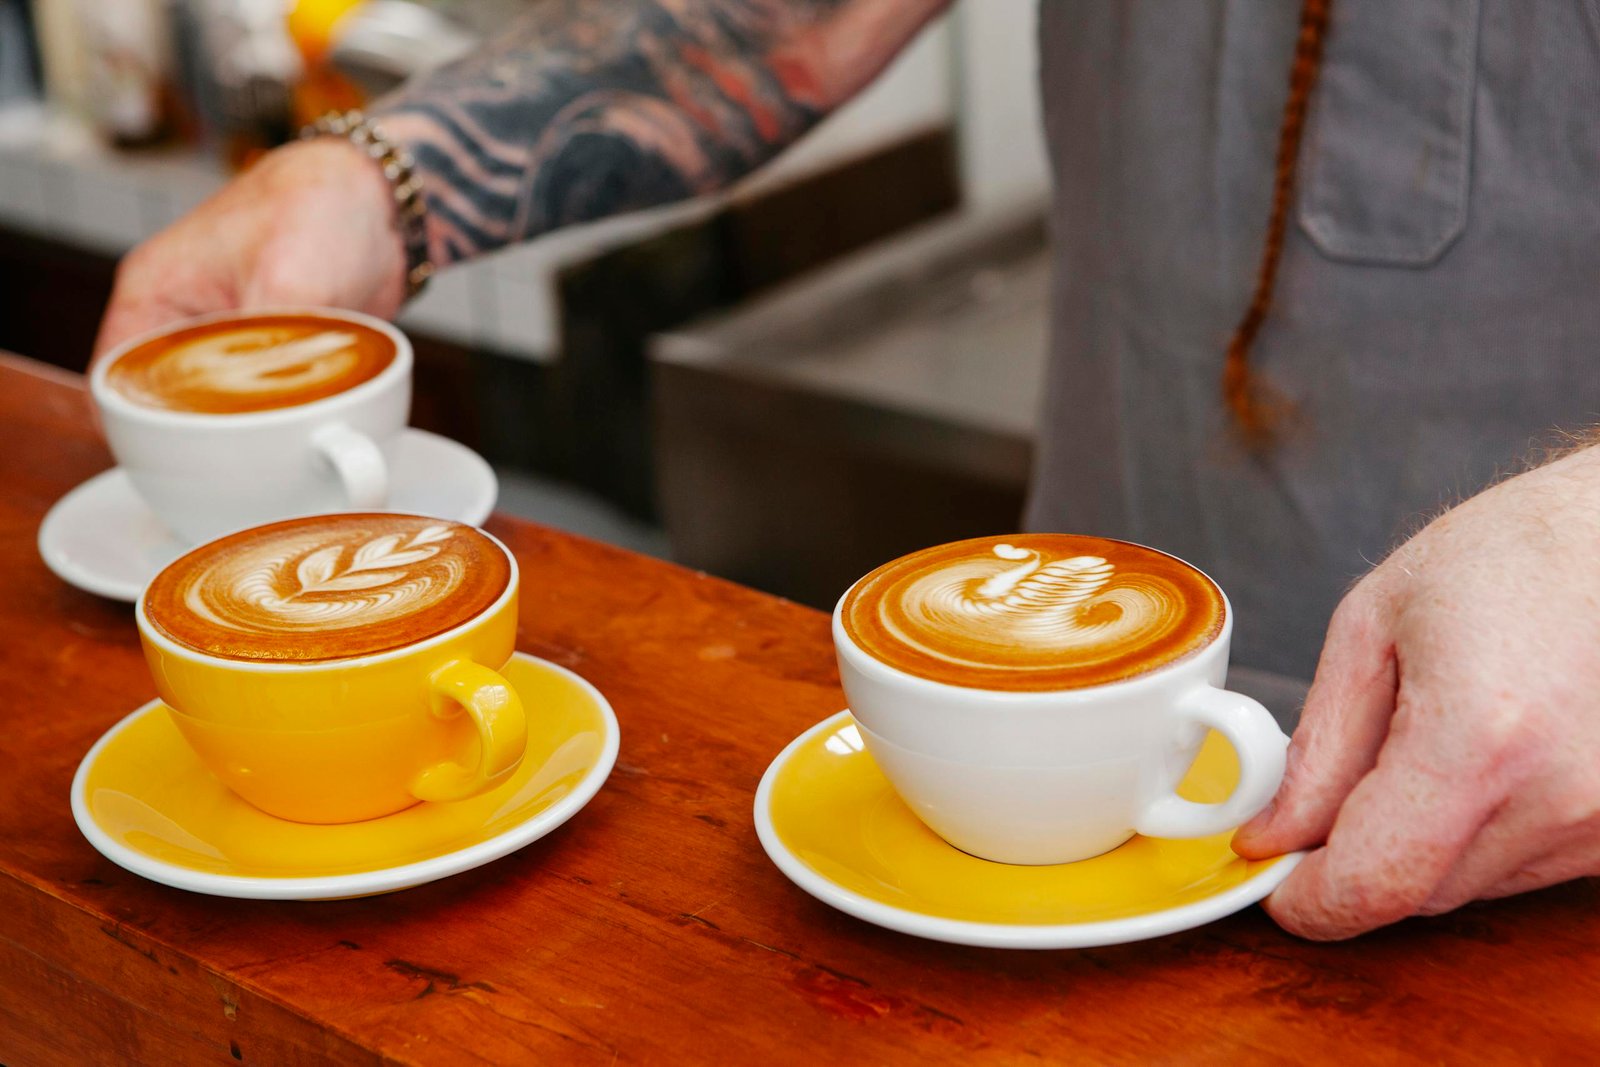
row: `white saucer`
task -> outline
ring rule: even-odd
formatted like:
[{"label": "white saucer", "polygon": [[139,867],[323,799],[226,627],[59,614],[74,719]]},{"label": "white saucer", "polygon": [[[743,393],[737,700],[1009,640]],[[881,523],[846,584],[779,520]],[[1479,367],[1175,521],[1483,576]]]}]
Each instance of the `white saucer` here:
[{"label": "white saucer", "polygon": [[[1136,941],[1192,928],[1232,914],[1264,898],[1286,878],[1304,855],[1299,852],[1262,861],[1246,861],[1231,853],[1228,833],[1184,841],[1136,837],[1111,852],[1075,863],[1029,867],[984,861],[954,848],[924,826],[897,795],[868,752],[848,710],[822,721],[789,744],[767,769],[756,795],[754,815],[760,843],[781,872],[812,896],[855,917],[900,932],[951,943],[992,947],[1043,949],[1090,947]],[[1230,747],[1213,733],[1180,787],[1189,799],[1214,802],[1228,796],[1238,778],[1237,760]]]},{"label": "white saucer", "polygon": [[[137,494],[125,473],[116,467],[87,480],[59,500],[48,512],[39,530],[38,547],[44,562],[57,576],[80,589],[116,600],[135,602],[146,583],[164,566],[190,548],[169,532]],[[445,518],[476,526],[487,519],[496,501],[498,485],[494,472],[481,456],[457,442],[425,431],[408,428],[395,437],[391,450],[393,484],[387,510]]]},{"label": "white saucer", "polygon": [[528,744],[521,765],[505,783],[481,795],[452,803],[423,803],[389,816],[350,824],[310,825],[281,820],[256,809],[223,786],[186,744],[161,701],[150,701],[114,725],[87,751],[73,779],[71,801],[75,822],[93,847],[117,865],[160,884],[203,894],[249,899],[314,900],[367,896],[409,888],[484,865],[540,839],[575,816],[597,794],[614,765],[619,745],[619,726],[610,705],[594,686],[568,669],[519,652],[501,671],[531,711]]}]

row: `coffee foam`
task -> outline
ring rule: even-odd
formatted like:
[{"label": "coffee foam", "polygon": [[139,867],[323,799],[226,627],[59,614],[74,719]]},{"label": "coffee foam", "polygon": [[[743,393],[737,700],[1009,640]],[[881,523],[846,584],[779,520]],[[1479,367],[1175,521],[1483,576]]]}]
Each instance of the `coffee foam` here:
[{"label": "coffee foam", "polygon": [[168,566],[152,582],[145,594],[145,614],[156,631],[191,649],[223,658],[274,661],[316,661],[347,658],[400,648],[454,628],[487,610],[505,590],[512,569],[504,553],[492,540],[467,525],[413,516],[375,513],[319,516],[290,520],[235,533],[196,549]]},{"label": "coffee foam", "polygon": [[121,396],[141,406],[165,410],[210,414],[233,414],[289,407],[336,395],[374,377],[395,360],[394,341],[384,332],[348,320],[310,315],[263,315],[189,326],[139,344],[116,359],[107,370],[106,383]]},{"label": "coffee foam", "polygon": [[1059,534],[1035,534],[970,540],[928,549],[886,564],[862,579],[847,596],[840,617],[847,635],[871,658],[916,676],[950,684],[987,689],[1032,691],[1077,688],[1126,679],[1154,670],[1206,647],[1221,632],[1226,612],[1220,589],[1200,572],[1165,553],[1115,540]]}]

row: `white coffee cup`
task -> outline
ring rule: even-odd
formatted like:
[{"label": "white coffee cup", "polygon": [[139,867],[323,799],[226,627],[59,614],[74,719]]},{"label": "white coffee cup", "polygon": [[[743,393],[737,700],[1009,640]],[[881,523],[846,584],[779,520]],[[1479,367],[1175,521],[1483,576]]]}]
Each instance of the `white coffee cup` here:
[{"label": "white coffee cup", "polygon": [[[1232,608],[1223,597],[1225,616],[1219,634],[1194,654],[1136,677],[1087,687],[1045,691],[970,688],[919,677],[873,658],[852,640],[841,618],[848,592],[834,612],[833,631],[842,686],[868,750],[903,799],[928,826],[955,847],[982,858],[1016,864],[1053,864],[1088,858],[1111,850],[1136,834],[1164,838],[1194,838],[1231,830],[1262,809],[1274,794],[1283,776],[1287,739],[1265,707],[1249,697],[1224,689],[1232,625]],[[1239,755],[1240,779],[1232,794],[1221,803],[1201,805],[1175,793],[1210,729],[1219,730]]]},{"label": "white coffee cup", "polygon": [[[411,401],[412,348],[403,334],[389,323],[361,313],[327,308],[271,308],[200,316],[153,331],[123,343],[98,362],[90,376],[90,386],[112,454],[141,497],[172,532],[192,545],[241,528],[285,518],[333,511],[376,509],[388,503],[389,465],[383,449],[406,425]],[[248,319],[260,315],[300,315],[354,323],[382,333],[394,343],[394,357],[377,375],[334,395],[287,407],[240,413],[218,414],[165,410],[136,404],[108,384],[107,372],[127,351],[165,334],[202,324]]]}]

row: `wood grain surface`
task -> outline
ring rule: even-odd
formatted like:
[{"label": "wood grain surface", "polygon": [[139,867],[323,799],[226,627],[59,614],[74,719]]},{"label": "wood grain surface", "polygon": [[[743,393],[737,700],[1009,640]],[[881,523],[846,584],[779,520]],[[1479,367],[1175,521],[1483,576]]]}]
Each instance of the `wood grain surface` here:
[{"label": "wood grain surface", "polygon": [[103,730],[152,695],[129,608],[65,586],[40,563],[34,539],[45,510],[68,489],[109,464],[78,380],[0,356],[0,798],[0,1060],[12,1067],[56,1063],[915,1063],[1592,1062],[1600,1043],[1600,893],[1590,880],[1326,946],[1285,936],[1257,908],[1192,932],[1132,945],[1083,951],[1019,952],[951,947],[885,931],[831,910],[787,882],[760,851],[750,816],[755,787],[769,760],[800,731],[841,707],[824,615],[716,579],[502,516],[489,526],[517,552],[524,573],[520,648],[578,670],[611,698],[622,725],[622,754],[607,787],[567,826],[503,861],[389,897],[319,904],[248,902],[192,895],[147,882],[102,859],[77,832],[68,807],[69,781],[82,754]]}]

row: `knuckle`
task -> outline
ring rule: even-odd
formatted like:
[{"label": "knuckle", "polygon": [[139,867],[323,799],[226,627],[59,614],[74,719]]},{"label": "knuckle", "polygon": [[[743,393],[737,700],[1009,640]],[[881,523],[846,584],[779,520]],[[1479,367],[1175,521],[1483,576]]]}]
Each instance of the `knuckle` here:
[{"label": "knuckle", "polygon": [[1581,775],[1574,779],[1559,782],[1547,791],[1543,807],[1552,828],[1577,832],[1582,836],[1600,843],[1600,784],[1590,775]]},{"label": "knuckle", "polygon": [[1424,862],[1397,864],[1388,856],[1372,856],[1361,862],[1339,862],[1336,847],[1329,868],[1322,905],[1324,913],[1332,921],[1344,927],[1371,929],[1415,914],[1430,898],[1440,881],[1435,864]]},{"label": "knuckle", "polygon": [[1302,938],[1315,941],[1334,941],[1354,936],[1378,924],[1367,920],[1358,914],[1349,913],[1337,907],[1330,907],[1330,901],[1306,894],[1289,894],[1287,885],[1267,901],[1267,909],[1272,917],[1285,931]]},{"label": "knuckle", "polygon": [[1480,887],[1474,882],[1462,877],[1453,877],[1447,879],[1432,891],[1417,907],[1417,914],[1425,916],[1441,915],[1455,910],[1477,899],[1480,894]]},{"label": "knuckle", "polygon": [[1452,707],[1442,707],[1437,727],[1456,731],[1459,735],[1447,745],[1456,751],[1454,759],[1441,759],[1440,773],[1468,773],[1475,779],[1481,796],[1501,798],[1528,787],[1548,789],[1550,748],[1539,740],[1533,727],[1531,710],[1526,703],[1509,694],[1498,697],[1466,698]]},{"label": "knuckle", "polygon": [[1329,621],[1322,661],[1319,665],[1319,677],[1325,669],[1352,682],[1371,682],[1370,673],[1388,674],[1392,668],[1392,628],[1386,602],[1370,592],[1363,585],[1351,590],[1338,604]]},{"label": "knuckle", "polygon": [[1330,619],[1322,655],[1315,680],[1307,698],[1307,712],[1331,700],[1342,703],[1353,686],[1362,689],[1376,685],[1386,677],[1392,680],[1395,664],[1390,622],[1384,602],[1358,585],[1339,603]]},{"label": "knuckle", "polygon": [[[1432,687],[1414,685],[1402,690],[1391,726],[1391,739],[1411,753],[1407,765],[1412,773],[1427,782],[1431,790],[1451,797],[1465,805],[1485,805],[1502,798],[1527,776],[1527,769],[1534,757],[1534,747],[1527,736],[1525,705],[1514,699],[1480,695],[1470,690],[1440,693]],[[1470,796],[1461,795],[1466,781],[1473,782]]]},{"label": "knuckle", "polygon": [[253,294],[258,300],[265,301],[323,303],[328,296],[314,283],[314,274],[302,257],[290,253],[281,242],[273,242],[263,248],[255,266]]},{"label": "knuckle", "polygon": [[1337,846],[1329,846],[1311,857],[1265,903],[1270,914],[1286,931],[1309,940],[1327,941],[1344,939],[1411,916],[1426,902],[1435,884],[1427,875],[1385,864],[1372,871],[1357,871],[1338,855]]},{"label": "knuckle", "polygon": [[1380,608],[1381,599],[1376,592],[1374,583],[1370,577],[1359,582],[1346,593],[1335,609],[1330,622],[1330,630],[1358,639],[1374,636],[1378,631],[1382,620]]},{"label": "knuckle", "polygon": [[1518,702],[1511,699],[1500,700],[1489,699],[1460,704],[1452,717],[1461,723],[1472,743],[1493,765],[1508,762],[1525,746],[1525,708]]},{"label": "knuckle", "polygon": [[1414,876],[1391,873],[1386,877],[1353,882],[1343,887],[1332,907],[1333,913],[1351,923],[1358,923],[1368,928],[1384,925],[1413,915],[1428,900],[1433,886]]}]

